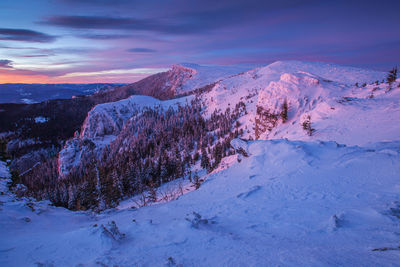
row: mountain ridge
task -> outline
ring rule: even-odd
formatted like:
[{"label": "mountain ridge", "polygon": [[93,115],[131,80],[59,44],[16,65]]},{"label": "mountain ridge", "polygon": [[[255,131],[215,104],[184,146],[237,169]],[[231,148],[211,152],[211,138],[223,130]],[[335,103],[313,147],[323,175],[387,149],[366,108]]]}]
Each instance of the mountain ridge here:
[{"label": "mountain ridge", "polygon": [[[50,195],[54,201],[70,208],[76,208],[77,202],[82,201],[78,206],[91,209],[101,203],[102,208],[116,205],[125,194],[136,194],[152,184],[157,186],[191,172],[201,158],[201,167],[209,172],[217,169],[223,158],[235,153],[230,144],[233,138],[239,137],[248,140],[269,140],[274,139],[335,141],[347,145],[363,145],[384,140],[392,141],[398,139],[400,111],[396,104],[400,97],[397,81],[390,85],[392,89],[388,90],[388,84],[379,82],[385,78],[385,73],[326,63],[293,61],[278,61],[268,65],[237,73],[238,67],[232,67],[227,71],[215,71],[222,66],[203,66],[194,64],[174,65],[169,71],[157,74],[131,85],[117,88],[93,97],[107,102],[92,106],[73,138],[66,141],[55,156],[53,146],[49,151],[37,150],[40,156],[24,156],[13,162],[14,166],[22,166],[23,179],[28,187],[27,191],[40,198]],[[112,102],[143,89],[150,95],[160,89],[164,90],[157,95],[169,95],[168,100],[161,100],[148,96],[135,96]],[[55,180],[56,188],[49,188],[39,173],[48,173],[50,180]],[[96,196],[108,196],[106,200],[82,193],[91,190],[97,191]],[[47,152],[49,157],[45,164],[37,164],[36,158],[42,158]],[[162,134],[169,135],[174,140],[166,144]],[[45,127],[49,120],[45,118],[42,122],[36,124]],[[371,119],[378,127],[369,127]],[[370,81],[377,80],[368,84],[362,80],[366,78]],[[221,79],[220,73],[230,73]],[[178,95],[185,88],[190,88],[183,94]],[[141,180],[137,184],[129,179]],[[192,87],[206,84],[203,88]],[[108,188],[100,190],[101,184]],[[136,152],[135,146],[141,147]]]}]

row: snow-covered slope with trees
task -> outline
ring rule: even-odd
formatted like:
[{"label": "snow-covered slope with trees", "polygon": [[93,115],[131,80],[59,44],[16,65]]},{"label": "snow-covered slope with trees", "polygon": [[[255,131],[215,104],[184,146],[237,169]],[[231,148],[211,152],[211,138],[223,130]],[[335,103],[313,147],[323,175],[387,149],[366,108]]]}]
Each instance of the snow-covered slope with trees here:
[{"label": "snow-covered slope with trees", "polygon": [[[185,91],[184,83],[192,89],[203,87],[192,96],[164,101],[148,97],[136,96],[117,102],[99,105],[90,111],[79,134],[68,142],[58,158],[41,164],[27,175],[11,177],[4,163],[0,166],[0,232],[0,266],[7,266],[318,266],[397,266],[400,249],[399,237],[400,213],[400,80],[384,73],[323,63],[284,61],[233,75],[208,74],[198,66],[175,66],[175,71],[189,74],[171,79],[169,88]],[[26,197],[29,193],[77,211],[72,211]],[[25,183],[14,188],[15,196],[5,185]],[[72,169],[66,179],[60,179]]]},{"label": "snow-covered slope with trees", "polygon": [[[98,105],[89,112],[79,135],[72,139],[68,140],[58,156],[58,177],[67,180],[55,190],[38,186],[43,180],[40,175],[43,170],[36,171],[34,179],[27,177],[26,180],[35,187],[38,195],[42,198],[48,195],[48,191],[59,192],[51,197],[73,209],[76,202],[91,199],[86,205],[93,206],[93,202],[104,203],[98,196],[95,201],[90,195],[79,196],[80,191],[96,190],[100,196],[104,192],[113,192],[113,196],[102,207],[114,205],[128,192],[132,194],[152,177],[157,186],[171,179],[175,179],[183,175],[199,160],[199,153],[204,158],[210,156],[211,160],[202,161],[201,166],[209,171],[217,168],[222,158],[232,153],[229,147],[230,140],[236,136],[251,140],[289,139],[294,140],[318,140],[333,141],[349,145],[362,145],[382,141],[399,140],[400,126],[400,92],[397,81],[391,84],[379,82],[387,75],[386,73],[324,63],[289,61],[283,61],[218,80],[196,93],[196,100],[202,103],[201,115],[207,120],[198,120],[200,106],[195,106],[190,102],[194,96],[164,101],[145,96],[133,96],[124,100]],[[166,117],[155,110],[142,114],[143,107],[161,107],[165,110],[177,104],[186,105],[178,114],[169,113]],[[199,75],[205,82],[211,81],[213,76],[209,74],[208,67],[201,71],[175,65],[172,71],[184,71]],[[160,137],[168,133],[173,140],[168,144]],[[98,177],[104,177],[113,181],[112,185]],[[68,183],[72,180],[80,181],[74,186]],[[101,183],[106,183],[107,189],[101,189]],[[348,83],[360,80],[358,85]],[[51,172],[51,168],[45,166],[46,172]],[[194,65],[198,70],[204,67]],[[171,82],[177,81],[171,77]],[[196,79],[191,77],[187,81]],[[157,116],[161,121],[157,123]]]},{"label": "snow-covered slope with trees", "polygon": [[163,101],[147,96],[134,95],[126,99],[115,102],[106,103],[95,106],[88,114],[82,126],[80,134],[76,134],[75,138],[68,140],[59,154],[58,161],[60,177],[64,177],[71,168],[80,164],[83,158],[93,157],[98,157],[102,152],[105,146],[110,144],[118,135],[127,121],[134,116],[142,111],[146,107],[162,107],[166,109],[170,107],[175,107],[180,104],[184,104],[189,101],[192,97],[185,97],[171,100]]},{"label": "snow-covered slope with trees", "polygon": [[[139,113],[143,107],[151,107],[160,106],[167,110],[169,106],[190,102],[191,96],[172,100],[161,101],[152,97],[138,95],[134,95],[126,99],[115,102],[106,103],[95,106],[89,113],[83,124],[80,134],[74,138],[67,141],[63,149],[60,151],[58,159],[59,171],[60,176],[63,177],[68,174],[70,169],[77,166],[82,162],[82,158],[86,158],[94,156],[100,156],[105,146],[110,144],[117,136],[125,124],[128,119]],[[160,91],[173,91],[172,95],[178,95],[192,91],[216,82],[222,79],[248,70],[254,67],[254,65],[234,65],[230,66],[202,65],[185,63],[174,65],[166,74],[166,81]]]},{"label": "snow-covered slope with trees", "polygon": [[230,168],[210,175],[198,190],[182,196],[176,201],[137,209],[111,210],[98,214],[87,212],[75,212],[49,206],[47,202],[7,201],[4,195],[0,197],[2,204],[0,214],[0,266],[32,266],[36,265],[73,266],[81,265],[88,266],[104,265],[135,266],[326,266],[334,265],[347,266],[397,266],[399,251],[400,186],[399,182],[400,164],[400,143],[380,143],[367,147],[348,147],[331,142],[294,142],[281,140],[276,141],[253,141],[248,144],[249,157],[233,164]]},{"label": "snow-covered slope with trees", "polygon": [[135,95],[126,99],[115,102],[106,103],[95,106],[88,114],[81,129],[80,138],[90,138],[101,137],[107,135],[116,135],[119,133],[126,121],[145,107],[163,106],[165,108],[176,105],[183,104],[191,99],[189,97],[165,101],[161,101],[155,98],[147,96]]},{"label": "snow-covered slope with trees", "polygon": [[[398,140],[400,131],[400,91],[396,82],[392,86],[392,90],[388,90],[388,84],[380,82],[386,77],[386,73],[323,63],[288,61],[279,62],[219,81],[212,90],[201,96],[209,114],[216,109],[224,110],[228,108],[233,109],[236,105],[241,104],[246,107],[246,112],[239,120],[243,133],[242,137],[248,139],[277,139],[286,138],[294,140],[332,140],[342,143],[359,145],[382,140]],[[310,121],[311,132],[304,129],[304,123]],[[283,106],[286,102],[287,108],[285,113]],[[374,126],[370,125],[373,120]],[[354,81],[359,84],[357,87]]]}]

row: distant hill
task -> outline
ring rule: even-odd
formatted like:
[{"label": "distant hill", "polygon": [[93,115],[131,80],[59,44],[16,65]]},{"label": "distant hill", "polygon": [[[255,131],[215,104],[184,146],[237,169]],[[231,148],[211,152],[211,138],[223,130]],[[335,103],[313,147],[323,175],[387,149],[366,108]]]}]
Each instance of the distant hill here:
[{"label": "distant hill", "polygon": [[124,85],[122,84],[99,83],[91,84],[33,84],[11,83],[0,84],[0,103],[9,103],[28,104],[37,103],[52,99],[71,99],[73,96],[90,95],[96,92],[104,92],[118,86]]}]

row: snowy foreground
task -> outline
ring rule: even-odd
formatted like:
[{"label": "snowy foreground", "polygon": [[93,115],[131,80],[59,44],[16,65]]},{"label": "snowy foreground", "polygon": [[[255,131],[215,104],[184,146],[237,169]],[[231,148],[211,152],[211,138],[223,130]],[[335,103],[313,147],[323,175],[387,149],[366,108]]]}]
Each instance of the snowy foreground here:
[{"label": "snowy foreground", "polygon": [[[234,159],[230,168],[211,174],[198,190],[183,195],[178,200],[136,209],[110,210],[100,214],[92,214],[88,212],[75,212],[51,206],[46,202],[37,203],[13,199],[4,186],[6,179],[1,179],[1,190],[6,192],[0,196],[0,266],[344,266],[398,266],[400,253],[400,142],[370,144],[366,147],[346,146],[331,142],[274,141],[252,141],[248,146],[249,157],[238,162]],[[7,177],[3,163],[0,167],[0,176]]]}]

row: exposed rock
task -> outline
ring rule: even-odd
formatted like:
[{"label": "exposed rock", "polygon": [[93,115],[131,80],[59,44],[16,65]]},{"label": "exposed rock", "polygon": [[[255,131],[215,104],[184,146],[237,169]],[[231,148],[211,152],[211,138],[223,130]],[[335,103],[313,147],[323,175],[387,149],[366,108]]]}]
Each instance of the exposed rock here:
[{"label": "exposed rock", "polygon": [[239,155],[241,155],[245,157],[249,157],[250,154],[248,150],[248,142],[239,138],[235,138],[237,139],[233,139],[230,144],[232,144],[231,145]]},{"label": "exposed rock", "polygon": [[125,237],[125,234],[121,233],[118,228],[114,220],[105,225],[103,224],[101,225],[102,233],[102,234],[116,241],[120,241],[121,240]]}]

